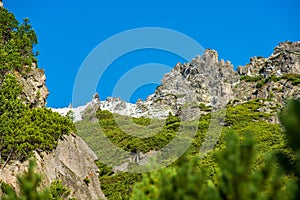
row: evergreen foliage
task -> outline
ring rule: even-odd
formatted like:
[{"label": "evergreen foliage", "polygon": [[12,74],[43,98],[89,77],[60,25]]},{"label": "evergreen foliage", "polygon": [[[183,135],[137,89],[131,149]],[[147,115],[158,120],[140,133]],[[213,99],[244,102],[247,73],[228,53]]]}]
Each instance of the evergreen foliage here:
[{"label": "evergreen foliage", "polygon": [[104,193],[106,198],[110,199],[119,200],[125,200],[130,199],[131,193],[133,189],[133,187],[135,183],[141,181],[141,174],[129,173],[121,172],[110,176],[102,177],[99,178],[99,179],[101,183],[101,188]]},{"label": "evergreen foliage", "polygon": [[[131,194],[132,186],[136,182],[131,198],[136,199],[253,199],[295,199],[293,195],[297,189],[295,182],[298,178],[295,172],[295,157],[279,124],[271,124],[267,121],[278,111],[276,106],[271,113],[264,113],[259,111],[268,100],[258,99],[239,105],[228,105],[222,133],[213,151],[200,160],[198,154],[210,124],[211,114],[201,116],[198,125],[198,129],[192,145],[186,153],[184,157],[169,167],[156,172],[143,174],[143,180],[139,183],[141,178],[129,173],[113,173],[108,166],[98,163],[101,174],[99,177],[102,189],[108,199],[129,199]],[[116,120],[123,125],[130,117],[116,115],[112,116],[108,111],[100,111],[103,118],[99,117],[99,122],[103,131],[109,131],[110,141],[114,141],[117,146],[119,142],[124,142],[119,147],[124,148],[134,140],[130,137],[120,140],[119,136],[125,134],[118,127]],[[96,123],[82,121],[77,123],[78,132],[89,144],[97,141],[95,132],[99,131],[99,127]],[[181,122],[174,116],[170,115],[161,131],[160,137],[154,138],[154,144],[165,140],[165,131],[176,131]],[[285,163],[284,168],[281,163]]]},{"label": "evergreen foliage", "polygon": [[227,145],[224,150],[215,154],[216,166],[216,179],[211,179],[205,168],[199,167],[201,161],[196,158],[189,160],[183,157],[176,165],[156,172],[144,174],[141,182],[135,185],[132,195],[132,199],[137,200],[146,199],[161,199],[159,200],[170,199],[178,200],[185,199],[210,199],[214,200],[223,199],[248,199],[290,199],[292,196],[292,191],[287,191],[284,186],[285,182],[282,172],[274,165],[275,160],[271,157],[266,156],[267,164],[253,171],[252,166],[255,157],[254,142],[251,137],[245,139],[241,144],[236,135],[230,133],[227,139]]},{"label": "evergreen foliage", "polygon": [[285,79],[292,82],[292,85],[296,85],[300,84],[300,75],[298,74],[286,74],[282,77]]},{"label": "evergreen foliage", "polygon": [[[139,133],[140,132],[135,132],[135,128],[133,126],[132,129],[131,134],[129,134],[121,129],[118,124],[126,125],[124,124],[133,121],[136,126],[146,126],[150,123],[150,119],[144,118],[133,118],[127,117],[123,119],[123,117],[117,114],[113,114],[108,111],[102,110],[104,111],[99,110],[97,113],[97,117],[99,120],[99,129],[101,129],[107,138],[108,138],[115,144],[121,148],[131,152],[147,152],[151,150],[161,149],[164,146],[176,135],[176,132],[180,124],[178,118],[174,116],[170,115],[166,122],[166,126],[161,130],[160,126],[161,122],[157,123],[153,123],[153,126],[147,129],[147,132]],[[152,132],[154,136],[143,138],[136,137],[131,135],[137,135],[145,134],[152,135]],[[132,126],[131,122],[128,126]],[[115,123],[117,119],[118,123]]]},{"label": "evergreen foliage", "polygon": [[284,110],[280,115],[280,120],[283,126],[284,126],[285,132],[288,142],[289,147],[291,148],[295,157],[295,162],[291,162],[294,161],[289,159],[281,160],[280,164],[287,173],[291,171],[296,177],[296,182],[297,182],[295,195],[295,199],[300,199],[300,130],[300,104],[299,100],[290,100]]},{"label": "evergreen foliage", "polygon": [[282,79],[284,79],[291,82],[292,85],[296,85],[300,84],[300,75],[298,74],[285,74],[282,76],[277,76],[273,74],[272,74],[265,78],[264,79],[262,75],[254,76],[241,76],[241,78],[240,79],[246,82],[252,82],[256,83],[256,88],[260,88],[266,84],[271,81],[276,82],[277,82]]},{"label": "evergreen foliage", "polygon": [[61,180],[57,180],[52,182],[49,190],[50,192],[49,198],[47,199],[52,200],[61,200],[65,199],[69,196],[70,192],[70,188],[69,190],[66,186],[63,185]]},{"label": "evergreen foliage", "polygon": [[76,129],[70,119],[63,117],[56,113],[54,113],[50,110],[45,108],[30,108],[26,105],[21,102],[24,102],[20,98],[22,92],[22,88],[15,77],[15,74],[22,73],[26,74],[32,64],[37,62],[32,49],[37,42],[37,36],[32,28],[28,19],[24,19],[23,23],[19,24],[12,13],[3,8],[0,8],[0,96],[0,168],[2,168],[12,159],[22,160],[27,158],[33,150],[38,151],[50,151],[56,147],[57,140],[64,134],[68,134]]},{"label": "evergreen foliage", "polygon": [[0,163],[6,163],[11,159],[21,160],[27,158],[30,153],[34,150],[39,151],[50,151],[56,147],[57,141],[63,134],[68,134],[75,129],[71,120],[58,114],[53,112],[49,109],[43,108],[35,108],[31,109],[22,103],[18,96],[20,95],[21,89],[17,81],[13,75],[7,73],[0,89],[0,156]]},{"label": "evergreen foliage", "polygon": [[[143,175],[143,180],[135,185],[132,195],[132,199],[199,199],[285,199],[299,199],[299,193],[300,145],[299,131],[300,117],[300,101],[292,100],[280,115],[281,121],[285,128],[288,145],[278,146],[274,143],[268,144],[259,135],[264,135],[272,130],[263,131],[266,126],[260,128],[260,132],[249,132],[242,137],[234,128],[225,135],[226,147],[219,150],[215,150],[211,155],[201,160],[197,157],[183,158],[178,161],[176,165],[161,170],[156,172],[148,173]],[[286,153],[287,158],[290,154],[294,154],[294,159],[290,157],[290,160],[280,160],[278,152],[281,150]],[[214,167],[213,175],[207,166]],[[285,137],[277,141],[285,143]],[[207,165],[202,164],[206,162],[213,162],[213,164]],[[292,147],[293,153],[289,150],[288,146]],[[244,123],[239,124],[245,127]],[[266,144],[262,145],[258,143],[264,143]],[[250,120],[247,118],[245,122]],[[268,137],[268,141],[272,138]]]},{"label": "evergreen foliage", "polygon": [[256,82],[262,79],[264,77],[260,75],[256,76],[253,76],[255,77],[246,75],[245,76],[241,76],[241,78],[240,79],[245,81],[248,82]]},{"label": "evergreen foliage", "polygon": [[0,64],[0,73],[3,77],[6,73],[11,70],[15,70],[22,71],[25,65],[31,67],[32,63],[37,63],[37,59],[35,58],[35,54],[33,51],[33,46],[37,44],[37,37],[32,27],[28,18],[24,19],[23,23],[21,24],[16,20],[13,14],[9,12],[4,8],[0,7],[0,59],[1,57]]}]

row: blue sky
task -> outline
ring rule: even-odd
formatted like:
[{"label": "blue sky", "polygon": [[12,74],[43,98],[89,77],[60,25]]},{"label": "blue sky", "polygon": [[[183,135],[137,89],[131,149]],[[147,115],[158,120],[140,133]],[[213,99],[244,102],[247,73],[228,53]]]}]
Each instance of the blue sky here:
[{"label": "blue sky", "polygon": [[[216,0],[206,1],[153,0],[149,1],[135,0],[116,0],[104,1],[98,0],[82,1],[56,0],[48,1],[32,0],[28,1],[20,0],[4,0],[4,6],[13,13],[19,20],[28,17],[38,35],[39,43],[36,48],[40,53],[39,58],[39,67],[46,69],[47,85],[50,91],[47,105],[51,107],[65,107],[72,101],[72,90],[77,71],[86,57],[99,43],[116,34],[129,29],[144,27],[162,27],[172,29],[185,34],[194,39],[204,47],[217,50],[220,58],[231,61],[235,66],[247,64],[251,56],[269,56],[279,42],[288,40],[293,41],[300,40],[300,4],[298,0],[292,0],[280,1],[276,0],[268,1],[259,0],[245,1],[226,1]],[[102,100],[111,95],[114,84],[128,70],[137,65],[153,62],[160,63],[173,67],[178,61],[182,61],[180,57],[169,53],[152,50],[132,53],[122,57],[112,64],[100,81],[97,89]],[[136,91],[131,98],[132,103],[139,97],[144,98],[154,91],[156,84],[148,84]]]}]

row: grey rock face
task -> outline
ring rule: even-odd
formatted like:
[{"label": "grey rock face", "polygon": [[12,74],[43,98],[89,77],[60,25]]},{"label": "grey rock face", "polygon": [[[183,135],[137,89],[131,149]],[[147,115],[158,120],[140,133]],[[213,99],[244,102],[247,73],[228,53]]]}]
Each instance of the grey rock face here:
[{"label": "grey rock face", "polygon": [[255,57],[250,59],[250,63],[243,67],[242,66],[238,67],[238,71],[239,75],[247,75],[251,76],[260,75],[267,76],[273,74],[277,76],[281,76],[287,73],[291,73],[300,74],[300,42],[284,42],[279,44],[274,50],[273,54],[268,58],[259,57]]},{"label": "grey rock face", "polygon": [[[94,162],[98,158],[94,153],[80,137],[71,134],[70,136],[66,136],[63,140],[60,141],[57,147],[50,155],[46,155],[42,158],[43,166],[41,166],[41,170],[48,180],[50,182],[56,179],[60,179],[72,190],[70,195],[78,199],[94,199],[105,198],[100,188],[100,183],[98,179],[98,169]],[[91,183],[87,184],[84,181],[85,177],[89,179]]]},{"label": "grey rock face", "polygon": [[44,107],[46,103],[46,98],[48,97],[49,93],[48,89],[45,84],[46,78],[45,74],[43,69],[36,68],[35,65],[31,68],[31,71],[25,75],[19,74],[16,76],[18,80],[23,88],[23,94],[21,95],[23,100],[24,100],[24,103],[28,104],[32,107]]},{"label": "grey rock face", "polygon": [[[238,69],[238,74],[241,76],[249,76],[253,77],[260,76],[263,78],[261,80],[254,82],[250,82],[242,81],[233,89],[234,98],[239,100],[243,102],[253,99],[260,98],[267,99],[271,99],[281,105],[283,105],[284,101],[289,98],[300,98],[300,89],[298,85],[293,85],[292,82],[283,77],[287,75],[300,75],[300,42],[285,42],[278,45],[274,50],[273,54],[269,58],[265,58],[257,57],[251,58],[250,63],[243,67],[240,66]],[[264,82],[269,76],[273,76],[279,79],[277,81],[271,80]],[[258,82],[261,82],[259,88],[258,86]]]},{"label": "grey rock face", "polygon": [[[162,110],[166,110],[170,111],[174,114],[178,114],[183,106],[188,102],[190,106],[194,104],[197,106],[201,103],[214,108],[218,108],[225,105],[224,102],[227,102],[233,98],[232,88],[234,84],[238,82],[239,79],[230,62],[219,61],[217,51],[207,49],[202,57],[198,56],[189,63],[182,64],[178,63],[172,70],[170,73],[166,74],[162,80],[162,84],[158,87],[153,95],[149,96],[143,104],[148,106],[148,110]],[[192,111],[190,115],[197,115],[200,113],[195,113]],[[165,112],[165,116],[169,113]],[[186,116],[191,117],[193,116]]]},{"label": "grey rock face", "polygon": [[[98,179],[98,169],[94,162],[97,158],[94,153],[80,137],[79,137],[72,134],[66,137],[59,141],[56,149],[52,152],[48,154],[43,153],[42,155],[35,153],[35,156],[37,160],[37,172],[43,174],[43,186],[49,186],[52,181],[57,180],[62,180],[63,184],[70,188],[71,192],[70,196],[81,200],[90,199],[106,199],[100,188],[100,183]],[[16,176],[21,173],[27,170],[28,162],[23,162],[15,161],[0,171],[0,179],[16,188],[17,188],[17,181]],[[84,181],[85,177],[89,179],[91,183],[87,184]]]},{"label": "grey rock face", "polygon": [[81,113],[82,118],[90,118],[91,121],[97,121],[96,114],[97,110],[100,109],[101,101],[100,103],[100,98],[97,92],[93,97],[91,102],[86,105],[86,107]]},{"label": "grey rock face", "polygon": [[[215,108],[226,105],[231,100],[237,100],[241,103],[249,100],[258,98],[274,100],[278,104],[283,105],[284,101],[289,98],[300,98],[300,89],[298,85],[293,84],[283,76],[287,74],[300,74],[300,42],[285,42],[280,44],[274,49],[274,53],[268,58],[257,57],[251,58],[250,63],[243,67],[239,67],[235,72],[230,62],[219,61],[217,52],[213,50],[206,50],[203,56],[198,56],[189,63],[182,64],[178,63],[172,71],[164,76],[162,80],[162,85],[157,88],[154,95],[149,96],[144,105],[149,105],[147,110],[155,109],[156,107],[169,108],[174,114],[178,114],[182,106],[187,102],[194,102],[197,104],[202,103],[208,106]],[[279,79],[276,81],[270,80],[261,87],[257,87],[258,81],[254,82],[248,82],[239,79],[243,76],[251,76],[253,77],[261,75],[263,81],[267,78],[272,75]]]},{"label": "grey rock face", "polygon": [[[153,118],[166,118],[171,112],[173,115],[186,113],[184,118],[192,118],[201,114],[199,107],[199,103],[216,108],[226,105],[226,102],[233,99],[232,87],[240,80],[230,63],[230,62],[219,61],[217,52],[213,50],[206,50],[203,56],[198,56],[189,63],[182,64],[178,63],[172,70],[163,77],[161,85],[156,89],[155,93],[149,96],[145,101],[139,100],[134,104],[129,104],[118,98],[108,98],[101,103],[100,109],[107,110],[116,113],[138,117],[143,116]],[[188,112],[182,112],[182,108],[189,106],[190,108]]]}]

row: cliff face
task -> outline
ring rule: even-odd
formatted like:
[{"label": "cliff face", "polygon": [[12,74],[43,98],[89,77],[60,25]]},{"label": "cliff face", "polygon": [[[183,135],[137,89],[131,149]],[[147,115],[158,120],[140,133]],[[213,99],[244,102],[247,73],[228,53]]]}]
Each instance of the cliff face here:
[{"label": "cliff face", "polygon": [[[81,199],[106,199],[100,188],[100,183],[98,179],[98,169],[94,162],[97,158],[94,153],[80,137],[79,137],[72,134],[66,137],[59,141],[56,149],[52,152],[48,154],[44,153],[40,155],[36,153],[35,154],[37,165],[36,171],[42,174],[43,178],[43,186],[48,186],[55,180],[62,180],[63,184],[67,186],[71,191],[70,197]],[[8,165],[3,169],[0,169],[0,179],[17,189],[17,175],[27,170],[28,162],[23,162],[15,161]],[[89,179],[91,183],[85,183],[84,179]]]},{"label": "cliff face", "polygon": [[46,86],[46,77],[43,69],[37,68],[36,67],[34,63],[30,71],[26,73],[19,73],[15,72],[15,75],[17,78],[22,87],[23,91],[21,97],[24,101],[24,103],[28,104],[32,107],[44,107],[46,104],[46,98],[48,97],[49,93],[48,89]]},{"label": "cliff face", "polygon": [[[45,180],[45,185],[49,185],[52,181],[57,180],[61,180],[67,187],[71,189],[71,196],[80,199],[98,199],[100,198],[104,199],[104,195],[101,190],[100,183],[98,179],[99,172],[98,168],[94,162],[97,160],[97,156],[95,154],[87,145],[81,138],[73,134],[69,135],[60,140],[56,149],[51,153],[47,155],[43,155],[38,158],[40,172],[45,175],[44,182]],[[84,179],[90,180],[90,183],[85,183]]]}]

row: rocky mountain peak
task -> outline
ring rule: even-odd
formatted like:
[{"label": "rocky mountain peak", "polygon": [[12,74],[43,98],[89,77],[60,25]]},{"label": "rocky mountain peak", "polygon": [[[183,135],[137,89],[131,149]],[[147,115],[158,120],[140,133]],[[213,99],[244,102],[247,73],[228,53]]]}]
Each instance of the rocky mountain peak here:
[{"label": "rocky mountain peak", "polygon": [[93,95],[92,102],[94,104],[99,105],[100,103],[100,98],[98,93],[96,93]]},{"label": "rocky mountain peak", "polygon": [[[211,49],[207,49],[202,56],[196,56],[191,62],[183,63],[177,63],[173,69],[162,78],[160,87],[159,85],[153,94],[149,95],[145,101],[140,99],[134,104],[128,103],[119,98],[114,98],[110,97],[101,102],[98,94],[94,95],[93,100],[84,107],[80,107],[80,116],[93,113],[98,109],[107,110],[111,112],[135,117],[166,118],[170,112],[175,115],[179,115],[182,107],[186,105],[187,103],[197,105],[201,104],[211,108],[213,110],[224,106],[229,102],[241,103],[255,98],[271,99],[280,105],[288,98],[293,97],[298,98],[300,93],[298,83],[300,80],[300,42],[283,42],[277,46],[271,56],[267,58],[261,57],[255,57],[251,58],[249,63],[244,66],[239,66],[236,72],[230,61],[219,60],[217,51]],[[197,115],[208,111],[201,111],[201,113],[192,113],[199,112],[196,108],[190,115]]]},{"label": "rocky mountain peak", "polygon": [[138,102],[148,109],[147,115],[151,117],[155,116],[166,117],[170,111],[174,114],[178,114],[181,107],[187,102],[194,102],[198,104],[200,102],[206,105],[214,107],[222,105],[222,102],[230,100],[232,95],[231,92],[232,91],[231,86],[239,80],[230,62],[224,62],[224,60],[218,61],[218,54],[215,50],[207,49],[202,56],[196,56],[191,62],[182,64],[178,62],[171,72],[166,74],[161,81],[162,83],[156,90],[154,94],[149,96],[145,102]]},{"label": "rocky mountain peak", "polygon": [[[283,42],[277,46],[271,56],[267,58],[259,57],[250,58],[250,63],[243,67],[241,65],[236,72],[233,65],[229,61],[219,60],[217,51],[209,49],[206,50],[202,56],[196,56],[191,62],[183,64],[179,63],[168,73],[163,77],[161,85],[156,89],[154,94],[149,96],[145,102],[139,101],[138,103],[139,107],[143,108],[143,113],[149,117],[166,117],[169,113],[178,114],[182,106],[187,102],[195,102],[199,105],[200,103],[213,108],[217,108],[225,105],[232,100],[236,102],[244,102],[252,99],[259,98],[272,99],[276,102],[282,105],[286,98],[300,96],[299,87],[296,80],[300,73],[300,42]],[[248,76],[253,78],[250,82],[249,80]]]},{"label": "rocky mountain peak", "polygon": [[[216,63],[220,62],[219,61],[218,59],[218,55],[217,51],[210,49],[206,49],[204,52],[203,56],[202,57],[203,60],[207,62]],[[196,61],[200,59],[199,55],[198,57],[195,57],[197,58],[193,60],[197,60]]]},{"label": "rocky mountain peak", "polygon": [[300,75],[300,42],[283,42],[277,46],[271,56],[267,58],[259,57],[250,58],[250,63],[243,67],[241,65],[236,72],[233,66],[229,61],[218,60],[218,54],[215,50],[207,49],[202,56],[195,57],[191,62],[182,64],[178,63],[172,71],[164,76],[162,80],[162,84],[157,88],[154,94],[149,96],[145,102],[138,102],[148,108],[148,116],[153,117],[153,110],[164,110],[158,108],[163,108],[168,111],[161,113],[161,116],[165,115],[170,111],[177,115],[181,107],[187,102],[194,102],[215,108],[226,105],[229,101],[234,100],[237,102],[243,102],[257,98],[272,99],[276,102],[282,105],[285,99],[299,96],[299,88],[298,84]]}]

